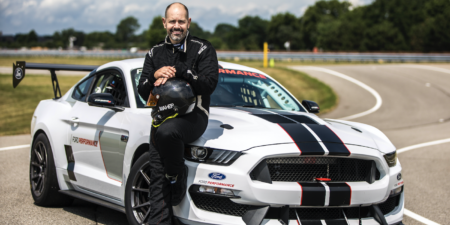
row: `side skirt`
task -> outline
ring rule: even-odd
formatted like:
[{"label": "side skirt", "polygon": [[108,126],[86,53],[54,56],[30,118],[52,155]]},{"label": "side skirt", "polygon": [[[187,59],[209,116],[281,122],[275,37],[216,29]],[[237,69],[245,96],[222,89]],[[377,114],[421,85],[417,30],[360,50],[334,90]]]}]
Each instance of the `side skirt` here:
[{"label": "side skirt", "polygon": [[124,207],[105,201],[88,195],[76,191],[70,190],[60,190],[59,192],[66,195],[71,196],[71,197],[87,201],[105,207],[121,212],[125,214],[126,212]]}]

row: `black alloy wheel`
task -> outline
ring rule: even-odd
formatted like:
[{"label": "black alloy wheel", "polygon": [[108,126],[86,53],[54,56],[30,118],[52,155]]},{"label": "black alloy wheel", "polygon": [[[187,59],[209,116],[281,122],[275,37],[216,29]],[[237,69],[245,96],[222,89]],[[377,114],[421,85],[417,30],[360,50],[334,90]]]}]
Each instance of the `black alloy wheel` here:
[{"label": "black alloy wheel", "polygon": [[39,133],[36,137],[33,142],[30,155],[30,168],[29,173],[31,193],[36,205],[43,206],[69,206],[74,200],[70,197],[57,192],[60,190],[56,174],[56,170],[52,150],[46,135],[43,133]]},{"label": "black alloy wheel", "polygon": [[150,210],[149,192],[150,178],[149,153],[144,153],[136,162],[131,169],[126,188],[125,204],[127,217],[130,224],[141,224],[145,223],[149,216]]},{"label": "black alloy wheel", "polygon": [[39,139],[33,146],[31,154],[30,165],[30,175],[31,189],[33,193],[36,197],[40,197],[43,193],[44,188],[44,184],[46,177],[47,166],[48,164],[47,150],[43,142]]}]

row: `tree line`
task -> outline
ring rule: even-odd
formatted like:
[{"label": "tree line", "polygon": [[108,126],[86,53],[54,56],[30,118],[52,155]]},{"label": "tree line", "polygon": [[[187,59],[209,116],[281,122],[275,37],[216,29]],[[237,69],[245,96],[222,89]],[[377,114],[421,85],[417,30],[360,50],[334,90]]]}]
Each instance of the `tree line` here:
[{"label": "tree line", "polygon": [[[369,5],[354,7],[347,1],[329,0],[322,0],[309,7],[300,18],[290,13],[280,13],[272,16],[269,21],[256,16],[246,16],[238,20],[237,26],[225,23],[218,24],[212,32],[203,30],[196,22],[192,22],[189,30],[191,34],[210,41],[217,50],[238,50],[257,51],[262,50],[263,42],[268,42],[271,49],[276,50],[285,50],[285,43],[290,42],[290,50],[303,51],[311,51],[314,47],[326,51],[348,51],[371,52],[375,51],[390,52],[450,52],[450,0],[375,0]],[[16,34],[14,40],[9,42],[2,39],[1,47],[15,48],[23,46],[44,46],[50,48],[67,47],[70,35],[76,37],[75,46],[84,46],[90,49],[94,48],[113,49],[125,49],[131,47],[137,47],[147,50],[165,38],[166,32],[161,21],[161,16],[156,16],[152,21],[148,29],[139,34],[134,33],[141,27],[137,19],[129,16],[118,23],[115,34],[109,31],[85,33],[71,29],[59,31],[50,36],[44,37],[38,37],[35,31],[31,31],[27,34]]]}]

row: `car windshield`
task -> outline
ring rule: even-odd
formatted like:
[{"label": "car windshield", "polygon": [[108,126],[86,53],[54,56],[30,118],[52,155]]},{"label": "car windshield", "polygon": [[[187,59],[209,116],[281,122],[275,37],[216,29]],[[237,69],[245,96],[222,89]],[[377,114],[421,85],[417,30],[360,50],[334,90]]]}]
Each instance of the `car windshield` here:
[{"label": "car windshield", "polygon": [[305,111],[284,88],[279,85],[270,78],[262,74],[247,71],[224,69],[219,69],[219,80],[216,88],[214,92],[211,96],[211,106],[224,106],[265,108],[280,109],[294,111]]},{"label": "car windshield", "polygon": [[[211,97],[211,101],[210,106],[223,107],[249,107],[275,109],[280,109],[294,111],[305,111],[284,88],[279,85],[270,78],[262,74],[239,70],[219,69],[219,78],[217,86]],[[134,82],[133,86],[137,105],[138,108],[144,108],[146,104],[146,100],[142,99],[140,95],[138,94],[137,89],[142,72],[142,68],[131,70],[131,75]]]}]

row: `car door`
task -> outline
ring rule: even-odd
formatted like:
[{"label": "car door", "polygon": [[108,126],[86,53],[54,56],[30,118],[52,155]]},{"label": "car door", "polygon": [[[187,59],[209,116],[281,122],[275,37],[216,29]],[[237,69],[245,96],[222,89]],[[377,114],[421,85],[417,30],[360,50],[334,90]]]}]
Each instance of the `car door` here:
[{"label": "car door", "polygon": [[[77,101],[73,106],[69,116],[70,126],[69,132],[74,162],[73,174],[75,179],[71,179],[71,183],[74,185],[75,189],[93,194],[99,194],[106,196],[115,200],[119,200],[120,190],[122,185],[123,163],[124,154],[128,139],[129,131],[122,129],[122,124],[126,110],[122,112],[117,112],[107,108],[93,106],[89,106],[86,101]],[[129,107],[126,87],[123,75],[119,70],[113,69],[99,72],[95,75],[89,93],[112,93],[117,106]]]}]

